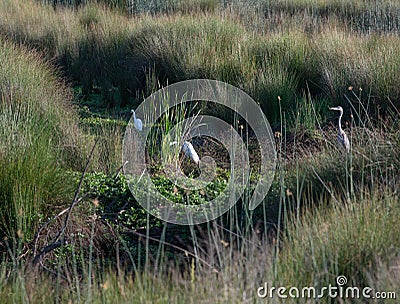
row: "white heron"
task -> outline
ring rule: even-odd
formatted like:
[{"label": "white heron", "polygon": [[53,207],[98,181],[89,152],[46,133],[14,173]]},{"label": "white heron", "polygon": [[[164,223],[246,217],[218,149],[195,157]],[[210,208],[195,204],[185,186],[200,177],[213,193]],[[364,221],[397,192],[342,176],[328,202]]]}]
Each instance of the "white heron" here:
[{"label": "white heron", "polygon": [[142,131],[142,121],[138,118],[136,118],[135,112],[132,108],[131,113],[133,114],[134,124],[135,128],[139,131]]},{"label": "white heron", "polygon": [[341,145],[345,148],[346,152],[350,152],[350,143],[348,138],[346,134],[343,130],[341,126],[341,119],[343,115],[343,108],[340,106],[336,106],[338,107],[333,107],[329,108],[330,110],[339,111],[340,113],[338,120],[338,140]]},{"label": "white heron", "polygon": [[[200,161],[200,159],[196,151],[191,143],[187,141],[185,141],[182,146],[181,148],[185,155],[189,157],[192,161],[198,165]],[[169,146],[178,144],[178,142],[176,141],[174,141],[169,144],[171,145]]]},{"label": "white heron", "polygon": [[192,144],[189,142],[187,141],[186,140],[182,146],[182,149],[185,155],[186,155],[189,157],[198,165],[200,161],[200,159]]}]

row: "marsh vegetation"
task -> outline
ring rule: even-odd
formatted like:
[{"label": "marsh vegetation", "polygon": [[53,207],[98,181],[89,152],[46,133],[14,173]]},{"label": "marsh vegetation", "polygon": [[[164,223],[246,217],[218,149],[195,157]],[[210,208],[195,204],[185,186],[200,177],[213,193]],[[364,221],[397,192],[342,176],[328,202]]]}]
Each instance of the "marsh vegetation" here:
[{"label": "marsh vegetation", "polygon": [[[397,1],[287,0],[219,1],[215,0],[71,1],[2,0],[0,4],[0,294],[3,302],[30,303],[43,302],[196,303],[205,302],[228,303],[257,302],[257,288],[268,282],[275,286],[314,286],[318,289],[336,282],[336,276],[343,275],[348,278],[347,286],[370,287],[377,291],[395,291],[400,297],[400,207],[399,203],[400,143],[400,5]],[[168,224],[146,213],[133,197],[121,171],[122,139],[131,113],[148,95],[169,84],[196,78],[218,79],[240,88],[257,101],[271,124],[277,151],[277,168],[271,189],[261,205],[253,211],[248,210],[249,198],[258,177],[256,169],[250,176],[250,185],[238,203],[220,218],[201,225],[183,226]],[[250,153],[250,163],[257,167],[260,158],[257,140],[245,123],[228,110],[199,101],[184,108],[176,108],[158,121],[158,129],[152,133],[148,160],[153,182],[162,195],[181,203],[189,200],[199,205],[216,196],[225,188],[230,175],[227,152],[216,142],[200,138],[193,142],[200,155],[212,155],[218,161],[218,174],[206,189],[189,192],[177,188],[163,172],[158,155],[160,139],[180,118],[199,113],[220,117],[234,126],[242,136]],[[351,152],[347,155],[336,144],[336,116],[328,107],[339,105],[344,108],[343,127],[350,140]],[[184,173],[197,174],[190,161],[183,159]],[[326,297],[321,300],[327,304],[339,300]],[[273,304],[279,299],[267,299]]]}]

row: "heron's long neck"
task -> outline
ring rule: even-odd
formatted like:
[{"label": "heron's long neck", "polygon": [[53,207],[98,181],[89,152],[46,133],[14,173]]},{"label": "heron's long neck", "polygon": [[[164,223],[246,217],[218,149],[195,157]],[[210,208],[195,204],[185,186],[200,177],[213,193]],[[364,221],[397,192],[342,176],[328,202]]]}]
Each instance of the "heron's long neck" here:
[{"label": "heron's long neck", "polygon": [[132,111],[134,120],[136,120],[136,116],[134,110],[133,113]]},{"label": "heron's long neck", "polygon": [[341,132],[342,134],[343,130],[341,126],[341,121],[343,114],[343,112],[341,111],[339,116],[338,123],[338,128],[340,134]]}]

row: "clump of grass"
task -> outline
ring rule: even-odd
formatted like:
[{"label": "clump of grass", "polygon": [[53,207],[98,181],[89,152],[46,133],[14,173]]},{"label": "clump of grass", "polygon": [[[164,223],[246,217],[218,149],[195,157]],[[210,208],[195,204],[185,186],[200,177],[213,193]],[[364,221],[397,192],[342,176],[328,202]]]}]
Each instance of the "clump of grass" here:
[{"label": "clump of grass", "polygon": [[118,171],[122,163],[121,154],[122,156],[122,140],[126,123],[123,121],[114,119],[86,118],[84,128],[90,141],[97,140],[96,148],[93,154],[89,169],[92,171],[101,171],[107,174],[111,174]]},{"label": "clump of grass", "polygon": [[30,239],[36,224],[64,201],[71,185],[63,172],[62,168],[80,168],[85,149],[80,141],[80,132],[77,126],[77,117],[68,102],[68,96],[66,88],[52,75],[54,71],[38,56],[4,41],[0,41],[0,58],[3,63],[0,68],[0,87],[1,101],[0,105],[1,119],[0,160],[1,164],[0,175],[0,189],[2,204],[0,209],[1,223],[1,233],[10,236],[14,236],[18,233],[20,238]]},{"label": "clump of grass", "polygon": [[356,90],[361,89],[371,96],[370,102],[376,102],[376,107],[379,104],[387,109],[388,103],[380,103],[381,97],[397,100],[400,93],[398,89],[398,77],[397,79],[398,63],[393,59],[399,55],[399,42],[397,38],[392,36],[386,37],[369,36],[365,37],[361,36],[357,37],[351,36],[343,32],[329,32],[321,35],[321,41],[318,45],[317,55],[320,63],[320,82],[325,91],[333,97],[344,102],[345,100],[342,92],[346,92],[347,88],[352,87]]},{"label": "clump of grass", "polygon": [[312,135],[321,124],[322,122],[326,121],[325,114],[328,108],[328,102],[326,99],[314,100],[309,96],[304,96],[296,101],[296,108],[289,114],[288,123],[291,130],[299,132],[306,132]]},{"label": "clump of grass", "polygon": [[376,257],[384,259],[384,263],[390,263],[396,257],[400,242],[397,230],[392,228],[396,226],[396,220],[400,212],[396,197],[387,192],[381,197],[375,195],[371,196],[364,193],[364,197],[358,201],[354,201],[350,204],[343,204],[343,202],[331,202],[334,206],[330,208],[323,207],[319,209],[306,212],[299,224],[290,224],[288,228],[288,237],[284,242],[283,248],[290,246],[290,250],[281,250],[278,280],[282,285],[291,282],[296,282],[306,286],[312,286],[317,283],[324,287],[333,282],[338,275],[345,275],[349,281],[357,286],[362,286],[368,284],[368,274],[373,276],[378,266],[375,262]]}]

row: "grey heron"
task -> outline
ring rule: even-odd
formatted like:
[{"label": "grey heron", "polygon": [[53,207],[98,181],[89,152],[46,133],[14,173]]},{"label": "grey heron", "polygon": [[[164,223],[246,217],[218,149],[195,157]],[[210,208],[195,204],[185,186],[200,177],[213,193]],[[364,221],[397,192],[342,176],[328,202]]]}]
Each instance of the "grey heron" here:
[{"label": "grey heron", "polygon": [[131,110],[132,115],[133,113],[134,124],[135,128],[139,131],[142,131],[142,121],[138,118],[136,118],[135,111],[133,110]]},{"label": "grey heron", "polygon": [[339,111],[340,113],[338,120],[338,137],[337,137],[340,144],[345,148],[346,152],[350,152],[350,143],[348,138],[346,134],[343,130],[341,126],[341,119],[343,115],[343,108],[340,106],[336,106],[338,107],[331,107],[329,108],[330,110]]}]

